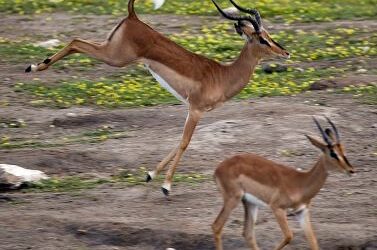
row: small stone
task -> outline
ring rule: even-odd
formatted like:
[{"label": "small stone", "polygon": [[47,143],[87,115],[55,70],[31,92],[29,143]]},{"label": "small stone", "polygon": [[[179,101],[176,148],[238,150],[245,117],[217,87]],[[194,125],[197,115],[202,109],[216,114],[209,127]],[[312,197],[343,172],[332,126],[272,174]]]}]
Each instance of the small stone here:
[{"label": "small stone", "polygon": [[79,234],[83,234],[81,235],[87,234],[88,231],[83,229],[81,229],[77,230],[78,235]]},{"label": "small stone", "polygon": [[79,116],[75,113],[71,112],[70,113],[66,113],[66,116],[69,117],[77,117]]},{"label": "small stone", "polygon": [[366,73],[368,70],[361,68],[362,69],[358,69],[357,72],[360,73]]},{"label": "small stone", "polygon": [[36,45],[44,48],[53,48],[57,46],[61,43],[60,40],[56,39],[52,39],[50,40],[45,41],[37,43],[36,44]]}]

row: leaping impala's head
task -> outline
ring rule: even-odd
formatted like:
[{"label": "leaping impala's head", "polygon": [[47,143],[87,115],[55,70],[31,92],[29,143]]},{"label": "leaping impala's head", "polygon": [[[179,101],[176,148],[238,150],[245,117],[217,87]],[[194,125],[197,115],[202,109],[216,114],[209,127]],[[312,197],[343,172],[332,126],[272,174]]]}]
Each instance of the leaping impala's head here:
[{"label": "leaping impala's head", "polygon": [[330,119],[326,117],[326,119],[331,126],[331,128],[326,128],[324,131],[323,129],[318,121],[314,117],[314,121],[320,132],[324,141],[323,142],[310,136],[306,135],[312,144],[318,148],[321,149],[324,154],[326,162],[326,165],[333,169],[337,169],[350,175],[355,172],[354,167],[350,163],[345,155],[345,149],[342,143],[341,144],[339,133],[334,123]]},{"label": "leaping impala's head", "polygon": [[238,5],[232,0],[229,1],[240,11],[247,14],[246,16],[237,16],[222,10],[214,0],[211,0],[214,4],[223,17],[228,18],[226,19],[237,21],[234,25],[236,30],[238,34],[244,38],[247,42],[251,44],[259,55],[261,57],[279,56],[285,58],[289,58],[290,56],[289,52],[284,48],[272,39],[267,31],[263,27],[261,21],[261,17],[258,11],[254,9],[247,9],[242,7]]}]

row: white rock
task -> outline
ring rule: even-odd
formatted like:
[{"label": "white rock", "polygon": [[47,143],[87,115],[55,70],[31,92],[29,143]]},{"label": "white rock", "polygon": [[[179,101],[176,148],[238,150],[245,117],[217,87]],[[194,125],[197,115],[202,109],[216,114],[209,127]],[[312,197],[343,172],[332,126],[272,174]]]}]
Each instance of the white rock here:
[{"label": "white rock", "polygon": [[44,172],[37,170],[26,169],[16,165],[0,164],[0,184],[10,185],[11,186],[15,188],[19,187],[22,184],[28,182],[34,182],[49,178]]},{"label": "white rock", "polygon": [[52,48],[57,46],[61,43],[60,40],[56,39],[52,39],[50,40],[45,41],[37,43],[36,44],[36,45],[44,48]]},{"label": "white rock", "polygon": [[67,115],[65,116],[70,117],[78,117],[78,115],[76,113],[70,112],[65,114]]},{"label": "white rock", "polygon": [[358,69],[357,72],[360,73],[365,73],[369,70],[365,69],[361,68],[362,69]]}]

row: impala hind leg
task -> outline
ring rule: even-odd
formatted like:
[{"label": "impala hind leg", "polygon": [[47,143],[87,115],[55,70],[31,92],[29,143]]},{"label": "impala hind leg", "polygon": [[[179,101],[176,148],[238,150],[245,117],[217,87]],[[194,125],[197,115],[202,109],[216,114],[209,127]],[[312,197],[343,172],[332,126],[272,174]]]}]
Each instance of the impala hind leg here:
[{"label": "impala hind leg", "polygon": [[275,248],[275,250],[279,250],[283,248],[287,245],[289,244],[293,237],[293,234],[290,229],[288,224],[286,211],[285,209],[277,208],[272,210],[274,211],[273,212],[283,233],[284,234],[284,238],[282,242]]},{"label": "impala hind leg", "polygon": [[244,224],[243,235],[248,244],[251,249],[255,250],[259,250],[258,246],[257,245],[255,234],[255,224],[257,220],[258,207],[254,204],[250,203],[243,199],[242,201],[244,208],[245,213]]},{"label": "impala hind leg", "polygon": [[216,248],[216,250],[223,250],[222,239],[222,232],[223,228],[231,213],[237,206],[239,204],[241,196],[233,196],[233,197],[226,200],[224,200],[224,204],[221,211],[212,225],[212,229],[213,231]]},{"label": "impala hind leg", "polygon": [[[192,110],[190,109],[184,128],[184,130],[182,138],[179,146],[176,151],[176,152],[173,151],[166,157],[167,161],[170,157],[174,157],[172,164],[168,170],[167,173],[164,183],[162,187],[162,190],[165,195],[169,195],[169,193],[171,189],[171,185],[174,174],[177,166],[182,156],[190,142],[196,126],[202,115],[202,112],[197,110]],[[176,154],[173,156],[174,152]]]},{"label": "impala hind leg", "polygon": [[71,54],[76,53],[80,53],[88,55],[88,56],[99,60],[113,66],[123,66],[123,64],[120,64],[116,57],[113,55],[108,42],[100,43],[93,42],[80,39],[75,39],[68,44],[68,45],[52,56],[47,58],[43,62],[36,65],[31,65],[26,68],[25,72],[33,72],[46,70],[50,66],[58,61]]}]

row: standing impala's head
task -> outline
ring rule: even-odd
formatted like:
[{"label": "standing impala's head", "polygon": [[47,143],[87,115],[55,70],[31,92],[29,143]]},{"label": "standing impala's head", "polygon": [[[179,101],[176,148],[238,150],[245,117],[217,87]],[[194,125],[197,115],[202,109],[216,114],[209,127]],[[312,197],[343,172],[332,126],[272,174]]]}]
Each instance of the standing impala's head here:
[{"label": "standing impala's head", "polygon": [[326,117],[326,119],[332,127],[324,130],[319,123],[315,118],[313,118],[315,123],[319,130],[323,138],[324,142],[314,138],[307,135],[307,137],[313,145],[322,150],[324,154],[326,162],[329,167],[333,169],[337,169],[343,172],[345,172],[349,175],[353,174],[355,171],[353,167],[350,163],[345,155],[344,145],[340,142],[340,138],[339,133],[334,123],[330,119]]},{"label": "standing impala's head", "polygon": [[290,56],[289,52],[271,38],[269,34],[262,26],[260,14],[257,10],[244,8],[238,5],[232,0],[229,1],[240,11],[249,14],[245,16],[236,16],[232,14],[227,13],[219,7],[215,0],[212,0],[219,12],[227,19],[237,21],[235,24],[235,28],[238,34],[244,38],[249,43],[254,47],[261,57],[280,56],[280,57],[289,58]]}]

